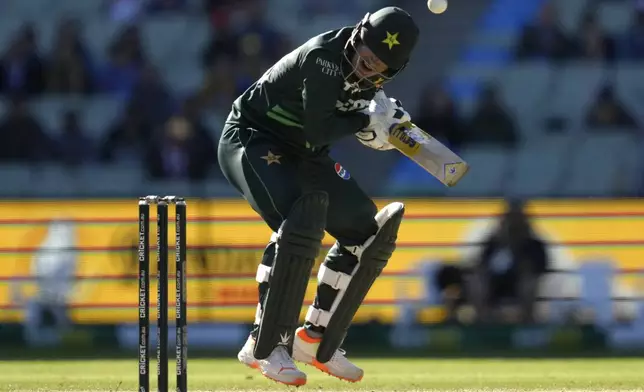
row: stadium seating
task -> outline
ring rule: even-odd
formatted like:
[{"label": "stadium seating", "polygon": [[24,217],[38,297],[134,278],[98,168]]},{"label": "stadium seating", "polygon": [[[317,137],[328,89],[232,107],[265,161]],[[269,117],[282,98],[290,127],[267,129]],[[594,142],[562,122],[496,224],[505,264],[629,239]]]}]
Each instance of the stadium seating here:
[{"label": "stadium seating", "polygon": [[[491,61],[489,56],[505,56],[516,40],[520,23],[526,22],[537,9],[537,3],[530,1],[513,8],[514,16],[499,8],[503,2],[494,2],[482,19],[480,34],[472,34],[460,63],[454,64],[450,71],[451,86],[460,98],[459,104],[463,115],[471,114],[480,82],[495,82],[521,133],[521,147],[513,152],[482,147],[464,151],[463,156],[471,163],[472,171],[457,188],[447,190],[435,181],[416,181],[411,167],[392,175],[390,190],[394,194],[402,193],[457,196],[484,196],[517,195],[527,196],[622,195],[639,189],[644,161],[639,143],[627,131],[617,130],[595,134],[585,129],[584,118],[595,95],[604,82],[614,77],[617,95],[640,122],[644,117],[639,109],[644,92],[640,63],[619,63],[611,70],[595,64],[579,62],[553,66],[542,62]],[[200,62],[203,49],[214,33],[206,16],[192,11],[168,15],[147,15],[138,22],[146,51],[173,93],[182,98],[201,85],[204,72]],[[5,48],[24,23],[33,23],[36,27],[40,49],[46,54],[52,49],[60,21],[72,17],[81,20],[84,41],[96,66],[106,61],[108,45],[125,25],[110,20],[100,2],[61,0],[5,0],[0,7],[0,47]],[[46,131],[53,136],[59,135],[62,115],[68,108],[77,111],[83,128],[92,140],[101,140],[111,124],[119,118],[124,106],[121,97],[98,95],[89,98],[50,96],[34,99],[29,106]],[[343,14],[333,13],[310,20],[296,12],[303,6],[299,1],[271,0],[267,8],[267,18],[280,21],[279,26],[296,43],[316,32],[355,22],[354,10],[368,9],[367,1],[357,2],[352,10]],[[611,33],[624,32],[631,18],[632,4],[625,2],[601,2],[598,7],[599,22]],[[568,0],[556,4],[564,29],[574,32],[589,2],[585,0]],[[30,190],[35,194],[50,192],[60,194],[67,185],[63,179],[67,171],[53,169],[46,175],[56,179]],[[8,180],[17,184],[6,188],[28,191],[29,183],[19,173],[29,170],[10,165],[2,169]],[[204,122],[215,137],[219,134],[226,113],[205,112]],[[565,124],[559,135],[546,129],[546,120],[553,117],[564,117]],[[98,176],[123,175],[125,171],[116,168],[92,166]],[[86,193],[99,192],[98,181],[91,181],[82,186]],[[410,89],[418,89],[417,78],[405,78],[403,82]],[[281,17],[287,9],[300,16],[285,20]],[[0,115],[5,114],[8,104],[4,99],[0,104]],[[198,0],[188,2],[196,10],[202,3]],[[414,107],[416,102],[405,100],[406,106]],[[596,154],[606,157],[596,160]]]},{"label": "stadium seating", "polygon": [[470,196],[474,195],[485,196],[492,196],[498,193],[499,189],[505,189],[504,181],[507,177],[508,172],[512,169],[512,153],[506,149],[482,148],[469,148],[461,152],[463,159],[467,161],[471,167],[469,172],[456,187],[450,188],[446,194],[449,196]]}]

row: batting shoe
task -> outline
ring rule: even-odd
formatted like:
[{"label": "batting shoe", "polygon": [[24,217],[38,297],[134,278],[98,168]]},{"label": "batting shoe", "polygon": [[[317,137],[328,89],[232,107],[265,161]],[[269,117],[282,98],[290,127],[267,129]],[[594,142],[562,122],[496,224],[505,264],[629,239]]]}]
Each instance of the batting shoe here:
[{"label": "batting shoe", "polygon": [[313,366],[321,371],[345,381],[352,382],[359,382],[363,377],[364,371],[349,361],[344,350],[338,349],[327,363],[321,363],[316,358],[316,354],[322,338],[314,338],[308,335],[305,328],[302,327],[297,329],[293,347],[293,359],[300,362]]},{"label": "batting shoe", "polygon": [[264,376],[276,382],[291,386],[301,386],[307,383],[307,375],[300,371],[296,366],[285,347],[278,345],[266,359],[258,360],[254,356],[255,339],[250,335],[244,346],[238,354],[238,360],[250,368],[259,370]]}]

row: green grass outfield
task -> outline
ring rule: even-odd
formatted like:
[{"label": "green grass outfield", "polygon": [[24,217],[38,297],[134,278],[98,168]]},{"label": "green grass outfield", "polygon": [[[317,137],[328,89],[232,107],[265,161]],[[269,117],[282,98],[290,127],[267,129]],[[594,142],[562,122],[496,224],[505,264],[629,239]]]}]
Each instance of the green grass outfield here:
[{"label": "green grass outfield", "polygon": [[[308,384],[298,390],[331,391],[349,391],[353,390],[376,391],[599,391],[644,391],[644,359],[626,359],[528,360],[524,359],[492,360],[476,359],[472,360],[376,359],[357,359],[357,364],[364,367],[366,374],[362,383],[351,384],[334,379],[310,367],[302,367],[309,375]],[[0,391],[137,391],[137,360],[44,361],[0,361]],[[218,360],[196,359],[188,362],[189,387],[190,391],[273,391],[290,389],[265,379],[257,372],[244,367],[234,360]],[[151,361],[152,385],[156,384],[156,363]],[[174,385],[172,361],[170,367],[170,385]]]}]

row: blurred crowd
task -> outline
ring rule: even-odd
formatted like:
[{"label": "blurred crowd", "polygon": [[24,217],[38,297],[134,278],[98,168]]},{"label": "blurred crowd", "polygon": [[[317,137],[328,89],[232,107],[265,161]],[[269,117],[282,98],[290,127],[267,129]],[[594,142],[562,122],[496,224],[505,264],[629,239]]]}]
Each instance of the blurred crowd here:
[{"label": "blurred crowd", "polygon": [[589,8],[584,11],[576,32],[572,33],[568,32],[563,29],[554,3],[548,2],[544,4],[536,20],[524,28],[521,39],[516,50],[517,58],[522,60],[529,59],[546,59],[552,61],[579,60],[592,60],[602,62],[609,62],[617,60],[630,60],[635,61],[644,59],[644,0],[635,0],[633,9],[634,15],[632,25],[622,34],[613,36],[604,30],[598,18],[597,9],[599,4],[616,0],[601,0],[590,3]]},{"label": "blurred crowd", "polygon": [[644,59],[644,0],[633,0],[633,23],[621,34],[612,35],[604,30],[598,18],[597,9],[599,4],[615,0],[601,0],[590,3],[589,8],[584,11],[576,32],[568,33],[561,27],[560,18],[553,3],[546,3],[540,11],[537,20],[525,27],[516,49],[516,56],[519,61],[534,60],[546,60],[556,65],[568,61],[584,61],[604,65],[605,70],[603,86],[595,97],[585,117],[585,124],[590,131],[598,131],[615,127],[622,130],[635,131],[641,127],[617,95],[614,88],[615,82],[611,67],[616,61],[623,62],[640,61]]},{"label": "blurred crowd", "polygon": [[[545,1],[535,19],[524,26],[514,49],[512,61],[519,63],[524,62],[543,61],[551,65],[555,71],[558,65],[574,62],[591,63],[605,67],[603,85],[594,98],[585,116],[585,126],[590,131],[599,132],[618,128],[622,131],[638,133],[641,127],[636,118],[615,92],[615,80],[611,67],[616,61],[625,62],[640,61],[644,59],[644,0],[633,0],[633,21],[624,34],[612,35],[603,30],[597,16],[598,5],[602,2],[626,0],[600,0],[593,2],[584,12],[576,31],[570,32],[563,28],[554,1]],[[493,145],[513,149],[521,143],[519,125],[510,106],[503,100],[493,84],[481,88],[477,103],[472,114],[466,117],[461,114],[449,93],[439,82],[427,87],[420,99],[420,104],[414,113],[422,117],[415,122],[449,145],[457,149],[466,145]],[[566,118],[547,118],[544,127],[551,131],[559,131],[566,126]]]},{"label": "blurred crowd", "polygon": [[[105,61],[94,58],[86,46],[82,20],[60,19],[52,51],[42,52],[37,25],[25,25],[13,38],[0,57],[0,91],[9,108],[0,121],[0,131],[4,137],[0,150],[0,162],[27,162],[49,160],[75,165],[143,158],[143,164],[152,178],[203,178],[210,174],[218,174],[215,149],[218,129],[211,129],[202,118],[203,113],[216,112],[225,116],[233,100],[274,62],[294,46],[286,36],[266,19],[266,0],[202,0],[197,10],[194,0],[103,0],[103,16],[124,26],[105,48]],[[546,2],[535,20],[526,25],[516,46],[514,62],[542,60],[556,65],[562,62],[584,60],[609,65],[616,60],[644,60],[644,0],[637,0],[634,9],[634,23],[623,36],[612,36],[601,30],[594,8],[587,9],[575,35],[562,29],[553,3]],[[418,106],[411,109],[417,124],[455,149],[469,145],[492,145],[513,148],[521,143],[521,134],[511,108],[500,96],[494,85],[484,86],[472,113],[465,118],[443,83],[430,84],[418,99]],[[169,89],[155,64],[149,59],[138,22],[154,15],[198,12],[205,16],[216,32],[194,60],[203,66],[204,76],[200,88],[187,94]],[[59,136],[54,139],[45,129],[53,124],[41,124],[30,112],[29,101],[44,94],[75,95],[107,94],[121,97],[127,103],[120,117],[107,125],[104,140],[95,141],[87,137],[74,110],[61,113]],[[637,120],[615,94],[611,74],[607,72],[605,85],[594,100],[585,119],[589,129],[601,129],[610,126],[639,130]],[[326,15],[347,4],[340,1],[303,1],[299,12]],[[549,127],[561,126],[561,119],[550,119]]]},{"label": "blurred crowd", "polygon": [[[104,17],[124,26],[105,49],[107,61],[97,61],[86,47],[82,21],[69,18],[59,21],[53,47],[48,53],[41,50],[37,25],[24,25],[11,41],[0,58],[0,91],[8,109],[0,121],[0,132],[4,140],[0,147],[0,162],[56,161],[71,165],[143,158],[143,164],[152,178],[203,178],[210,173],[216,173],[216,130],[209,129],[201,119],[204,112],[227,112],[233,100],[253,82],[275,60],[290,47],[285,38],[263,18],[264,0],[205,0],[201,9],[189,8],[186,0],[106,0],[103,5]],[[160,75],[156,64],[149,60],[138,22],[152,15],[197,11],[206,15],[216,33],[203,49],[201,58],[195,58],[204,68],[204,79],[200,88],[187,94],[171,90]],[[45,132],[53,124],[41,124],[30,110],[29,102],[50,94],[61,96],[114,95],[127,102],[121,116],[106,126],[105,139],[95,142],[87,137],[74,110],[62,112],[59,132]]]},{"label": "blurred crowd", "polygon": [[419,100],[419,106],[414,113],[418,113],[413,121],[421,128],[427,130],[435,137],[456,150],[464,146],[477,145],[491,145],[512,148],[519,143],[519,133],[516,122],[509,107],[503,101],[493,85],[483,86],[477,106],[471,116],[464,118],[460,113],[454,100],[446,89],[437,84],[426,88]]},{"label": "blurred crowd", "polygon": [[[10,104],[8,112],[0,121],[0,132],[7,137],[0,148],[0,161],[9,162],[55,160],[71,165],[78,165],[89,162],[110,162],[127,157],[135,158],[145,151],[145,165],[152,178],[202,178],[209,173],[217,173],[214,136],[219,130],[207,129],[199,115],[205,111],[226,113],[232,101],[252,83],[260,74],[292,47],[286,36],[264,19],[265,0],[205,0],[200,11],[206,14],[216,33],[203,49],[200,58],[194,60],[200,62],[206,72],[201,88],[184,97],[167,88],[156,67],[148,58],[137,22],[151,15],[166,13],[194,12],[184,0],[109,0],[104,3],[105,17],[123,24],[123,28],[105,49],[107,61],[102,63],[93,58],[84,41],[82,22],[74,19],[60,20],[52,51],[46,53],[41,51],[37,26],[25,25],[5,50],[0,63],[0,92]],[[485,92],[479,110],[467,121],[460,118],[448,93],[440,88],[428,88],[421,98],[421,107],[416,110],[419,125],[455,146],[470,143],[498,143],[509,146],[517,144],[516,124],[491,86]],[[128,102],[122,116],[106,126],[105,139],[93,145],[93,141],[85,135],[74,110],[62,113],[60,138],[54,140],[42,129],[50,124],[41,124],[29,113],[28,100],[43,94],[111,94],[123,97]],[[343,6],[342,2],[325,2],[307,1],[302,4],[301,13],[332,14],[335,9]]]}]

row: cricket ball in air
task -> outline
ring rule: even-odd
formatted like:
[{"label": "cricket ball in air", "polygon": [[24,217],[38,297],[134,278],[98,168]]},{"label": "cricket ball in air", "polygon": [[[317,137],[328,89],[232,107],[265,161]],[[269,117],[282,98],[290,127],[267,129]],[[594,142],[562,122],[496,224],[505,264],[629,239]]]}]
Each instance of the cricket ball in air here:
[{"label": "cricket ball in air", "polygon": [[427,5],[430,11],[435,14],[440,14],[446,11],[448,4],[447,0],[428,0]]}]

